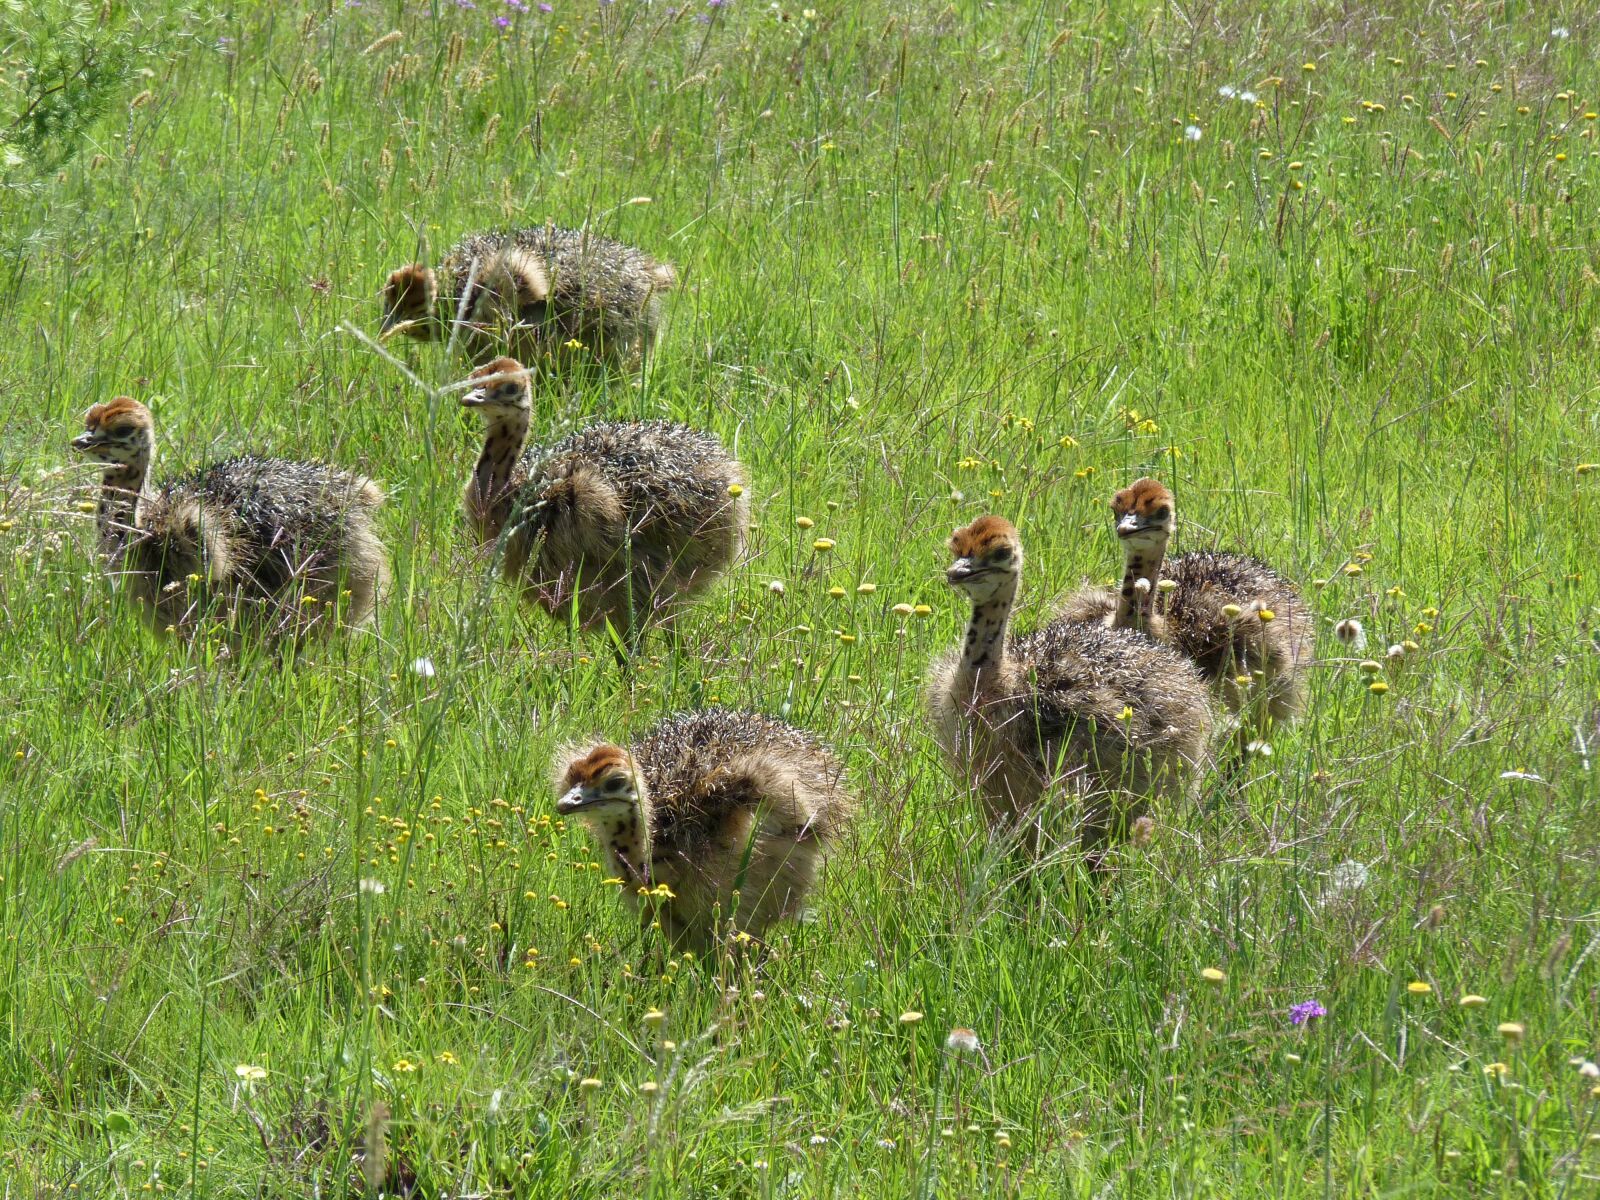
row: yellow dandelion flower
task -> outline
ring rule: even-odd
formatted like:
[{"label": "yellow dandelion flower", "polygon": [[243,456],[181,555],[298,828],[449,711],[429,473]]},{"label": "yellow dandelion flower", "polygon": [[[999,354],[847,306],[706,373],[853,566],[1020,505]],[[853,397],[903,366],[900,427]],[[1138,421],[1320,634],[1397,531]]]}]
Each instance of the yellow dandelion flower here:
[{"label": "yellow dandelion flower", "polygon": [[665,1021],[665,1013],[661,1010],[654,1008],[650,1008],[641,1019],[646,1026],[653,1028],[659,1027]]},{"label": "yellow dandelion flower", "polygon": [[798,516],[795,523],[797,527],[803,530],[812,528],[814,525],[814,520],[807,516]]},{"label": "yellow dandelion flower", "polygon": [[827,538],[818,538],[813,543],[813,549],[818,552],[828,552],[835,548],[836,543],[833,539]]},{"label": "yellow dandelion flower", "polygon": [[646,1081],[639,1086],[639,1090],[642,1095],[651,1096],[659,1091],[659,1084],[654,1081]]},{"label": "yellow dandelion flower", "polygon": [[912,615],[915,611],[914,606],[908,603],[899,603],[894,605],[891,611],[896,615],[904,617]]},{"label": "yellow dandelion flower", "polygon": [[743,485],[736,483],[728,485],[727,492],[728,496],[736,498],[742,495],[744,491]]},{"label": "yellow dandelion flower", "polygon": [[1487,1005],[1488,1001],[1486,997],[1476,994],[1465,994],[1459,999],[1458,1003],[1459,1007],[1466,1008],[1477,1008]]},{"label": "yellow dandelion flower", "polygon": [[901,1014],[899,1018],[899,1023],[906,1026],[914,1025],[922,1021],[923,1015],[920,1011],[910,1010]]},{"label": "yellow dandelion flower", "polygon": [[1502,1022],[1497,1027],[1497,1031],[1510,1045],[1520,1043],[1525,1033],[1525,1027],[1519,1022]]},{"label": "yellow dandelion flower", "polygon": [[1414,980],[1407,984],[1407,992],[1413,995],[1427,995],[1432,993],[1433,989],[1431,985],[1424,981]]},{"label": "yellow dandelion flower", "polygon": [[1206,967],[1201,970],[1200,974],[1202,979],[1209,983],[1216,984],[1224,983],[1227,979],[1226,973],[1220,969],[1215,967]]}]

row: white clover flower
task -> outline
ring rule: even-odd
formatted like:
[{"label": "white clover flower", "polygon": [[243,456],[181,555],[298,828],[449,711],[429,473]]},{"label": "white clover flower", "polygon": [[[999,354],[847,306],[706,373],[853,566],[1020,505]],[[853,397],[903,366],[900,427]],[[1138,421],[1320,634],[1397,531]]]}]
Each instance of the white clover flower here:
[{"label": "white clover flower", "polygon": [[1247,90],[1239,92],[1238,98],[1242,103],[1249,104],[1255,104],[1258,98],[1256,93]]},{"label": "white clover flower", "polygon": [[1222,85],[1218,90],[1218,95],[1225,99],[1233,99],[1237,94],[1237,90],[1231,85]]},{"label": "white clover flower", "polygon": [[1199,142],[1203,136],[1203,132],[1201,128],[1195,125],[1189,125],[1185,127],[1183,135],[1186,141],[1193,142]]},{"label": "white clover flower", "polygon": [[1564,26],[1556,26],[1551,29],[1550,34],[1551,37],[1558,40],[1567,40],[1571,35],[1570,30]]}]

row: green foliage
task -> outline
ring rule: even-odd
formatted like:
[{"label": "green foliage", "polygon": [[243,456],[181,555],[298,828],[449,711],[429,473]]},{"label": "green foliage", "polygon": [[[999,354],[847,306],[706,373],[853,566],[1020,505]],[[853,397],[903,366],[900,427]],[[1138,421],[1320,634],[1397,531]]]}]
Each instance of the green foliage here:
[{"label": "green foliage", "polygon": [[78,152],[92,128],[123,97],[140,65],[157,56],[173,54],[201,19],[194,10],[172,6],[137,6],[107,2],[96,5],[77,0],[0,0],[0,142],[0,179],[13,188],[33,176],[57,169]]},{"label": "green foliage", "polygon": [[[1581,1196],[1593,1192],[1600,1099],[1582,1066],[1600,1051],[1600,813],[1593,772],[1600,704],[1600,422],[1593,396],[1600,294],[1593,230],[1600,65],[1589,26],[1526,6],[805,3],[554,3],[554,10],[337,2],[236,4],[193,55],[129,60],[110,107],[149,87],[151,101],[73,128],[105,154],[28,157],[0,358],[0,1174],[17,1195],[325,1195],[1069,1197]],[[963,615],[940,576],[948,530],[989,509],[1017,520],[1027,544],[1024,626],[1067,589],[1117,569],[1105,498],[1145,471],[1177,485],[1180,546],[1250,550],[1303,582],[1320,631],[1310,710],[1236,788],[1213,776],[1199,806],[1158,811],[1152,838],[1118,851],[1115,885],[1089,889],[1069,847],[1035,867],[994,841],[933,750],[919,696],[926,662],[958,643]],[[463,374],[436,346],[390,345],[425,388],[369,347],[385,272],[469,230],[546,219],[594,226],[675,262],[683,276],[648,380],[540,392],[541,436],[599,414],[667,415],[715,429],[751,468],[752,556],[625,673],[608,643],[523,610],[462,543],[458,502],[478,431],[431,388]],[[620,739],[664,711],[715,700],[787,713],[843,752],[863,809],[807,920],[777,934],[764,959],[675,957],[639,933],[588,838],[554,818],[547,763],[560,742],[596,731]],[[156,642],[94,562],[90,481],[66,450],[87,403],[127,391],[155,408],[161,475],[247,448],[356,465],[383,482],[396,582],[372,634],[283,655]],[[1364,651],[1329,636],[1343,618],[1365,623]],[[1315,997],[1328,1015],[1295,1027],[1289,1007]],[[975,1031],[977,1053],[945,1048],[954,1026]]]}]

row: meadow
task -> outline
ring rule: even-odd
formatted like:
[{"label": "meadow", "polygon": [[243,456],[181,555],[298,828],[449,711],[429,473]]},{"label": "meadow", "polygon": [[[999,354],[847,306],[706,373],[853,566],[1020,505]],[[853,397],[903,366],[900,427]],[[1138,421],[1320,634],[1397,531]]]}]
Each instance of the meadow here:
[{"label": "meadow", "polygon": [[[1593,762],[1600,736],[1600,426],[1594,378],[1600,339],[1599,23],[1572,4],[948,3],[921,0],[303,1],[180,8],[5,4],[0,275],[0,1196],[1552,1196],[1600,1194],[1600,821]],[[1234,785],[1210,777],[1196,806],[1158,809],[1152,837],[1118,849],[1110,882],[1086,886],[1071,846],[1032,864],[996,842],[933,748],[921,695],[925,663],[958,639],[966,611],[942,580],[950,529],[992,510],[1018,523],[1029,550],[1020,624],[1120,564],[1106,499],[1142,473],[1169,480],[1180,503],[1179,549],[1221,545],[1259,554],[1302,583],[1319,631],[1310,707]],[[608,642],[521,607],[465,544],[458,498],[481,435],[444,388],[466,372],[441,346],[372,344],[384,274],[474,229],[551,221],[592,226],[677,264],[664,338],[643,379],[541,386],[535,436],[602,415],[666,415],[715,430],[751,469],[756,524],[749,559],[625,671]],[[582,830],[554,818],[551,751],[588,732],[621,739],[664,712],[714,702],[763,709],[818,731],[844,756],[862,811],[807,914],[761,955],[672,955],[644,939]],[[117,597],[94,558],[93,472],[67,452],[87,405],[126,392],[152,405],[161,475],[245,448],[354,465],[383,482],[395,582],[372,631],[279,655],[154,638]],[[54,11],[90,43],[134,30],[104,105],[51,152],[19,139],[29,40]],[[1345,618],[1365,625],[1364,651],[1331,636]]]}]

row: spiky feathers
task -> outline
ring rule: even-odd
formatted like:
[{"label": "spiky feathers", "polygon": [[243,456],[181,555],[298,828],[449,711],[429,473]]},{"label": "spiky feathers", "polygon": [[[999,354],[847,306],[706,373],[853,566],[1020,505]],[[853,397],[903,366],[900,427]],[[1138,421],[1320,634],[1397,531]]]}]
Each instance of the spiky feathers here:
[{"label": "spiky feathers", "polygon": [[512,359],[501,359],[473,373],[487,383],[462,402],[483,409],[486,421],[485,446],[463,499],[468,522],[484,546],[501,545],[503,574],[554,615],[565,617],[576,595],[580,623],[592,626],[608,619],[619,631],[671,614],[672,607],[699,594],[742,553],[750,519],[745,471],[713,435],[667,421],[603,422],[583,428],[548,446],[523,448],[531,403],[525,371]]},{"label": "spiky feathers", "polygon": [[631,368],[652,348],[660,328],[661,295],[676,286],[674,268],[631,246],[591,232],[548,225],[503,232],[468,235],[447,252],[435,273],[414,265],[393,273],[385,292],[386,325],[410,323],[403,332],[425,339],[448,339],[452,322],[464,320],[456,336],[475,362],[506,352],[540,370],[595,357],[617,368]]},{"label": "spiky feathers", "polygon": [[1032,633],[1007,636],[1007,626],[1021,571],[1022,547],[1011,524],[991,516],[953,534],[950,581],[973,599],[974,610],[963,647],[935,662],[929,673],[929,700],[937,738],[954,768],[977,788],[994,820],[1011,823],[1026,819],[1049,785],[1062,781],[1089,800],[1083,819],[1083,842],[1092,849],[1107,837],[1117,816],[1132,817],[1150,794],[1186,795],[1205,761],[1212,722],[1204,686],[1190,663],[1136,633],[1059,619]]},{"label": "spiky feathers", "polygon": [[[387,578],[387,553],[372,524],[371,511],[383,502],[383,493],[371,480],[322,464],[240,455],[165,482],[146,493],[144,485],[153,438],[148,410],[125,398],[89,410],[85,434],[73,444],[107,463],[102,491],[136,498],[115,523],[102,522],[101,542],[131,596],[157,631],[191,632],[200,616],[214,612],[214,605],[233,606],[235,620],[268,635],[334,624],[327,602],[338,602],[340,589],[349,591],[338,613],[345,624],[364,622]],[[122,418],[131,413],[149,435],[130,487],[126,466],[110,447]]]},{"label": "spiky feathers", "polygon": [[[1314,655],[1314,640],[1309,611],[1295,584],[1259,558],[1226,551],[1199,550],[1165,559],[1165,543],[1175,524],[1175,508],[1170,491],[1154,479],[1141,479],[1116,494],[1111,505],[1120,534],[1142,517],[1152,534],[1144,550],[1127,549],[1129,563],[1142,552],[1141,572],[1156,575],[1149,593],[1129,597],[1131,571],[1127,571],[1121,588],[1122,612],[1136,606],[1144,611],[1139,623],[1151,637],[1172,647],[1194,663],[1219,698],[1234,712],[1256,706],[1259,718],[1282,722],[1295,718],[1305,705],[1305,677]],[[1067,620],[1117,622],[1119,610],[1118,591],[1091,587],[1070,597],[1060,614]],[[1240,610],[1236,616],[1224,611],[1230,604]]]},{"label": "spiky feathers", "polygon": [[637,839],[624,814],[612,811],[589,822],[635,902],[640,890],[665,885],[673,897],[645,907],[644,917],[658,910],[664,932],[676,943],[703,948],[716,938],[718,916],[757,937],[775,921],[795,915],[818,877],[826,851],[837,841],[851,818],[854,803],[844,783],[842,765],[829,749],[810,734],[777,719],[748,711],[713,709],[673,715],[649,729],[626,749],[606,744],[571,747],[556,755],[556,784],[564,792],[611,770],[632,770],[640,785],[636,818],[648,828],[648,839]]}]

